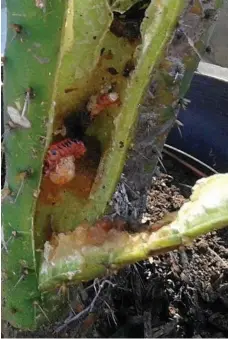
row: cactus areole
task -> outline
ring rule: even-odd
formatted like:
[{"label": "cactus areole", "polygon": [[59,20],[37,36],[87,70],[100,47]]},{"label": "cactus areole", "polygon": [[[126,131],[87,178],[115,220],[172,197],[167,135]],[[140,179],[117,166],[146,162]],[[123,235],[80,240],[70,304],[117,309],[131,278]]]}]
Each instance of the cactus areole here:
[{"label": "cactus areole", "polygon": [[[6,174],[2,205],[4,242],[3,267],[4,318],[17,328],[34,329],[40,324],[55,317],[61,309],[56,293],[44,293],[75,277],[74,281],[87,280],[104,273],[101,269],[100,260],[104,253],[108,252],[107,262],[118,266],[139,257],[125,253],[120,255],[113,247],[116,241],[121,242],[132,240],[127,234],[110,229],[105,223],[95,228],[87,228],[107,212],[108,204],[123,172],[139,185],[141,193],[150,182],[157,159],[148,162],[152,149],[142,145],[148,137],[158,151],[162,146],[176,116],[180,101],[187,89],[203,48],[201,37],[215,17],[205,15],[205,11],[213,9],[215,14],[220,1],[214,0],[208,2],[180,0],[123,1],[99,0],[54,0],[44,1],[22,0],[7,0],[8,28],[4,68],[4,109],[5,129],[4,146],[6,161]],[[66,264],[70,249],[77,250],[82,238],[85,256],[76,254],[75,259],[80,269],[72,275],[69,269],[71,263]],[[137,251],[141,248],[144,258],[149,250],[142,248],[143,238],[140,234],[137,239]],[[86,271],[82,269],[92,254],[95,263]],[[67,238],[73,244],[65,243],[68,248],[66,260],[62,261],[65,251],[64,242]],[[51,268],[43,260],[43,252],[46,259],[59,264]],[[164,248],[169,247],[169,238],[167,238]],[[50,248],[59,248],[55,254]],[[153,85],[148,88],[151,77]],[[136,175],[143,180],[134,180]],[[61,246],[55,246],[61,240]]]}]

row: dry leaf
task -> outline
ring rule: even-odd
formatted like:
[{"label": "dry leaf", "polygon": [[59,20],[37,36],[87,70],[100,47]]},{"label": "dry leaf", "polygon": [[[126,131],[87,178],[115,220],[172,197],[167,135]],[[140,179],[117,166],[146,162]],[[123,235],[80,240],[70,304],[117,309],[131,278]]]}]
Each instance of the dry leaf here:
[{"label": "dry leaf", "polygon": [[7,108],[7,112],[13,124],[24,128],[31,128],[31,124],[29,120],[24,116],[21,116],[19,111],[15,108],[11,106],[8,106]]}]

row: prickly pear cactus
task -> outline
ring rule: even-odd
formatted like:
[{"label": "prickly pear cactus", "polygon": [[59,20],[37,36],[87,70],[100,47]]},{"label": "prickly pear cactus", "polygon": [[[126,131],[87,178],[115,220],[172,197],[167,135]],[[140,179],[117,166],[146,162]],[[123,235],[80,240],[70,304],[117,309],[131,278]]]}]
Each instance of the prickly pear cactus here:
[{"label": "prickly pear cactus", "polygon": [[[72,231],[81,223],[92,223],[105,212],[125,165],[124,174],[130,185],[134,185],[143,199],[157,161],[157,156],[152,155],[154,149],[159,152],[171,127],[175,121],[177,112],[203,50],[202,36],[214,18],[219,1],[212,0],[205,3],[198,1],[169,0],[133,1],[83,0],[55,1],[7,0],[8,31],[4,70],[5,135],[4,142],[6,161],[6,176],[3,200],[4,253],[3,258],[4,294],[4,316],[13,326],[31,330],[41,322],[55,314],[57,299],[54,294],[42,298],[40,290],[45,293],[45,274],[51,275],[42,265],[40,286],[38,282],[41,256],[45,243],[51,239],[53,233]],[[51,287],[63,282],[52,276]],[[91,274],[87,273],[87,279],[95,276],[96,266]],[[68,282],[71,274],[64,275],[64,281]],[[151,75],[153,80],[146,94]]]}]

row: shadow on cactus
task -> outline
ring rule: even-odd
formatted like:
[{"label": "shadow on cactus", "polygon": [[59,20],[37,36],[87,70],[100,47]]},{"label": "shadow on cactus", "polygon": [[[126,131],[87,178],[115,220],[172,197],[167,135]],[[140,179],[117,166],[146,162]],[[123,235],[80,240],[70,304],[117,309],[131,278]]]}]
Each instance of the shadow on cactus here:
[{"label": "shadow on cactus", "polygon": [[[204,18],[204,10],[217,7],[216,0],[202,5],[190,1],[172,0],[130,1],[91,0],[59,2],[50,0],[43,9],[39,2],[26,0],[19,4],[16,0],[7,0],[9,30],[4,71],[5,136],[6,178],[4,191],[3,214],[5,249],[3,260],[4,278],[5,318],[18,328],[32,329],[45,320],[53,318],[61,311],[60,298],[53,293],[45,293],[65,283],[74,283],[91,279],[114,271],[123,265],[180,245],[185,237],[190,239],[215,227],[223,227],[227,222],[227,196],[221,190],[221,205],[204,209],[199,198],[198,204],[189,203],[192,223],[182,219],[181,209],[175,221],[153,233],[149,231],[133,234],[126,231],[126,222],[118,223],[109,218],[100,219],[102,215],[112,213],[109,204],[122,172],[143,198],[148,187],[161,150],[170,129],[175,121],[180,104],[180,99],[186,91],[199,61],[199,54],[202,48],[202,32],[206,31],[213,18]],[[208,190],[223,186],[227,179],[225,175],[208,179]],[[200,213],[192,216],[195,205],[199,206]],[[205,212],[209,212],[210,222],[206,219]],[[189,26],[193,16],[196,20]],[[153,81],[148,89],[151,76]]]}]

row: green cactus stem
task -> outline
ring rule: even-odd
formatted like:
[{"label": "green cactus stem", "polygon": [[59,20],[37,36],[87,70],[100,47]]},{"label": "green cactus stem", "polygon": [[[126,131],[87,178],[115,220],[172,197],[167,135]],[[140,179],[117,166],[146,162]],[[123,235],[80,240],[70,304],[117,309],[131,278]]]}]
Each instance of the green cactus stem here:
[{"label": "green cactus stem", "polygon": [[[135,124],[137,119],[138,107],[144,95],[151,74],[172,34],[183,5],[182,1],[173,0],[160,2],[152,1],[145,13],[146,18],[141,23],[141,34],[133,32],[129,39],[118,35],[125,34],[116,30],[115,26],[121,25],[118,15],[112,13],[112,8],[108,6],[107,1],[101,0],[93,7],[93,1],[78,2],[77,6],[73,7],[73,2],[69,2],[67,14],[67,25],[62,40],[62,50],[60,64],[56,78],[54,95],[55,107],[55,116],[54,129],[61,129],[67,114],[85,110],[85,106],[91,96],[100,92],[101,87],[115,82],[115,90],[120,96],[121,106],[111,107],[94,119],[87,131],[87,135],[95,137],[100,144],[101,156],[92,163],[89,149],[88,156],[78,165],[76,177],[64,189],[53,184],[45,177],[41,185],[41,193],[38,201],[36,217],[36,229],[43,247],[44,232],[50,225],[50,214],[52,219],[52,229],[56,232],[72,230],[84,220],[94,222],[105,210],[108,202],[112,195],[123,168],[127,150],[132,139]],[[123,72],[130,59],[134,64],[134,70],[129,77],[123,76]],[[109,69],[116,69],[117,75],[110,74]],[[65,93],[67,88],[72,88],[77,90]],[[104,24],[100,27],[97,23],[98,18]],[[71,44],[69,37],[74,34]],[[73,31],[69,33],[69,27],[73,27]],[[99,151],[94,149],[97,157]],[[117,8],[118,1],[113,7]],[[121,11],[125,10],[121,4]],[[84,17],[91,17],[85,21]],[[111,24],[111,33],[109,28]]]},{"label": "green cactus stem", "polygon": [[73,232],[66,234],[61,233],[45,244],[44,259],[41,266],[39,282],[39,288],[44,291],[48,290],[68,281],[69,284],[76,283],[104,275],[109,275],[117,270],[124,265],[148,258],[150,256],[177,248],[182,245],[187,245],[191,244],[192,240],[198,236],[211,231],[222,228],[228,225],[228,174],[216,174],[210,177],[198,180],[196,184],[193,188],[193,192],[189,202],[186,202],[180,209],[175,219],[170,223],[161,227],[156,231],[139,232],[135,234],[131,234],[126,231],[110,227],[115,227],[115,225],[109,225],[107,221],[103,221],[103,227],[97,223],[96,227],[92,228],[85,226],[79,227]]},{"label": "green cactus stem", "polygon": [[[4,234],[6,246],[3,256],[3,272],[4,316],[14,327],[22,327],[26,329],[31,329],[35,327],[36,317],[41,311],[34,303],[41,304],[38,286],[35,259],[34,216],[42,171],[42,159],[44,152],[47,135],[47,125],[50,121],[49,114],[52,104],[52,90],[54,83],[54,76],[58,61],[56,54],[59,49],[65,4],[60,1],[55,1],[55,9],[46,16],[36,7],[33,1],[7,1],[8,19],[8,28],[6,52],[6,61],[4,65],[4,81],[5,131],[4,145],[6,160],[6,179],[4,192],[5,196],[2,206]],[[8,115],[9,107],[13,107],[16,111],[21,112],[26,99],[25,93],[29,87],[33,87],[35,96],[29,102],[25,115],[31,125],[30,129],[20,125],[14,126],[11,122]],[[15,32],[15,24],[21,26],[21,32]]]}]

